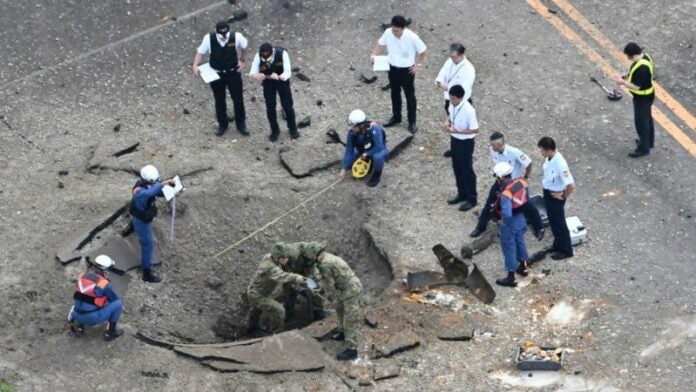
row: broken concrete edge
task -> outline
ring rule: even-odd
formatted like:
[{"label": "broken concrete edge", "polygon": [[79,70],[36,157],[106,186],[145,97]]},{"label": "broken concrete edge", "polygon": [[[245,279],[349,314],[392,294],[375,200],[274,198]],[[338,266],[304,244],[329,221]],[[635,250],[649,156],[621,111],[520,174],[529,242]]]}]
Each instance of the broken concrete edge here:
[{"label": "broken concrete edge", "polygon": [[395,355],[415,348],[420,346],[420,341],[417,341],[407,345],[404,345],[396,349],[392,350],[388,352],[378,350],[376,354],[375,358],[389,358]]},{"label": "broken concrete edge", "polygon": [[111,155],[114,157],[119,157],[133,152],[137,149],[141,142],[137,142],[137,143],[118,151]]},{"label": "broken concrete edge", "polygon": [[393,148],[389,151],[387,161],[388,161],[395,158],[403,152],[411,143],[414,137],[415,136],[411,135],[406,138],[399,143]]},{"label": "broken concrete edge", "polygon": [[383,248],[378,246],[372,233],[370,229],[363,226],[362,230],[364,231],[368,241],[367,245],[369,249],[375,252],[380,259],[384,260],[389,270],[390,274],[390,280],[394,282],[394,268],[387,253]]},{"label": "broken concrete edge", "polygon": [[342,160],[335,160],[323,165],[317,167],[311,168],[307,171],[302,173],[295,173],[287,162],[283,156],[283,151],[279,152],[279,157],[281,165],[291,176],[297,179],[305,178],[311,176],[315,173],[327,170],[339,165],[342,163]]},{"label": "broken concrete edge", "polygon": [[[312,372],[324,370],[325,365],[307,368],[302,370],[280,369],[263,369],[255,367],[251,365],[240,363],[236,363],[229,361],[207,360],[202,360],[201,364],[221,373],[234,373],[243,371],[260,374],[271,374],[293,372]],[[239,365],[235,367],[230,367],[229,364]],[[229,366],[226,368],[221,368],[223,364]]]},{"label": "broken concrete edge", "polygon": [[215,169],[211,166],[203,168],[193,170],[190,172],[183,174],[182,173],[179,177],[183,179],[186,178],[194,176],[204,172],[205,172]]},{"label": "broken concrete edge", "polygon": [[194,347],[186,347],[174,346],[172,350],[176,353],[182,356],[197,360],[203,363],[206,362],[220,361],[221,362],[228,362],[236,364],[245,365],[250,364],[247,362],[239,361],[229,358],[227,358],[215,355],[206,355],[200,356],[185,350]]},{"label": "broken concrete edge", "polygon": [[140,174],[138,170],[131,168],[114,167],[97,164],[93,164],[88,167],[87,170],[88,173],[97,175],[99,172],[107,170],[118,172],[118,171],[129,173],[137,177],[140,177]]},{"label": "broken concrete edge", "polygon": [[135,336],[136,338],[149,345],[174,350],[175,347],[195,347],[206,346],[216,348],[221,348],[250,345],[261,342],[264,338],[257,338],[241,341],[220,343],[202,344],[191,344],[175,343],[157,339],[147,335],[141,331],[138,331]]},{"label": "broken concrete edge", "polygon": [[89,233],[77,246],[76,250],[80,250],[86,245],[93,240],[96,235],[103,230],[109,226],[114,222],[127,211],[129,204],[130,203],[126,203],[93,229]]}]

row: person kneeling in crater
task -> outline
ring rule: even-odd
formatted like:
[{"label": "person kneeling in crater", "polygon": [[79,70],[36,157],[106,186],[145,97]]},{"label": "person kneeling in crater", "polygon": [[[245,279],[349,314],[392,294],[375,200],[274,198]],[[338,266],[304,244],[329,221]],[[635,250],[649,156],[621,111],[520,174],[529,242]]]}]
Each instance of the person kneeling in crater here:
[{"label": "person kneeling in crater", "polygon": [[372,170],[372,175],[366,184],[371,187],[376,187],[380,182],[383,168],[388,156],[388,152],[386,144],[386,135],[382,127],[379,123],[370,121],[364,111],[358,109],[351,112],[347,122],[350,127],[346,137],[346,144],[342,167],[338,175],[338,179],[344,179],[347,170],[353,168],[353,174],[358,180],[368,176],[370,169]]}]

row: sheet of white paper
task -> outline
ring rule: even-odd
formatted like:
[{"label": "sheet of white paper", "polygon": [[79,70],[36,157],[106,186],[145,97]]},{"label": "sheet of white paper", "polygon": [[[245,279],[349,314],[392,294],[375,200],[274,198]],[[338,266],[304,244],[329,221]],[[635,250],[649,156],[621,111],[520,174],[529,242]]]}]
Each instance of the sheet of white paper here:
[{"label": "sheet of white paper", "polygon": [[208,62],[199,66],[200,75],[204,82],[207,83],[220,79],[219,75],[216,71],[212,69]]},{"label": "sheet of white paper", "polygon": [[162,192],[164,196],[166,201],[170,201],[171,199],[175,197],[176,191],[175,193],[174,187],[167,185],[166,185],[162,188]]},{"label": "sheet of white paper", "polygon": [[180,178],[179,176],[175,176],[173,179],[175,183],[174,186],[166,185],[162,188],[162,191],[166,201],[170,201],[179,192],[184,188]]},{"label": "sheet of white paper", "polygon": [[386,56],[375,56],[373,66],[373,71],[377,72],[382,71],[389,71],[390,67],[388,60],[388,56],[384,55]]}]

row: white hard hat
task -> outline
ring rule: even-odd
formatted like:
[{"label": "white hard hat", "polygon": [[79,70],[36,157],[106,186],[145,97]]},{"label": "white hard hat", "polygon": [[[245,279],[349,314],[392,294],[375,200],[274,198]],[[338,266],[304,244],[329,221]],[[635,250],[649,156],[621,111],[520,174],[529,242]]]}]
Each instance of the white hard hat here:
[{"label": "white hard hat", "polygon": [[107,270],[115,264],[114,262],[109,256],[105,255],[100,255],[96,257],[94,262],[96,266],[103,270]]},{"label": "white hard hat", "polygon": [[513,170],[513,167],[507,162],[498,162],[494,167],[493,171],[495,176],[499,178],[501,178],[507,176],[511,174]]},{"label": "white hard hat", "polygon": [[143,167],[140,171],[140,175],[142,179],[151,183],[155,183],[155,182],[159,181],[160,178],[158,170],[152,165],[148,165]]},{"label": "white hard hat", "polygon": [[361,109],[356,109],[351,112],[349,116],[347,122],[350,127],[363,123],[368,120],[367,116],[364,111],[360,110]]}]

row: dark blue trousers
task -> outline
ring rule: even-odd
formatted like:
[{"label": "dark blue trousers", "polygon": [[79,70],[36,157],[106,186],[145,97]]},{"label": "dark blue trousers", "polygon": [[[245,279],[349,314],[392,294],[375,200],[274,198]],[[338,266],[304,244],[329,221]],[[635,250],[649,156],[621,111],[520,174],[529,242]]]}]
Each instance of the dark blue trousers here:
[{"label": "dark blue trousers", "polygon": [[571,256],[573,255],[573,251],[571,243],[570,234],[566,223],[564,210],[565,200],[560,200],[551,196],[551,192],[545,188],[543,194],[549,222],[554,237],[554,241],[551,250],[553,252],[559,252]]}]

